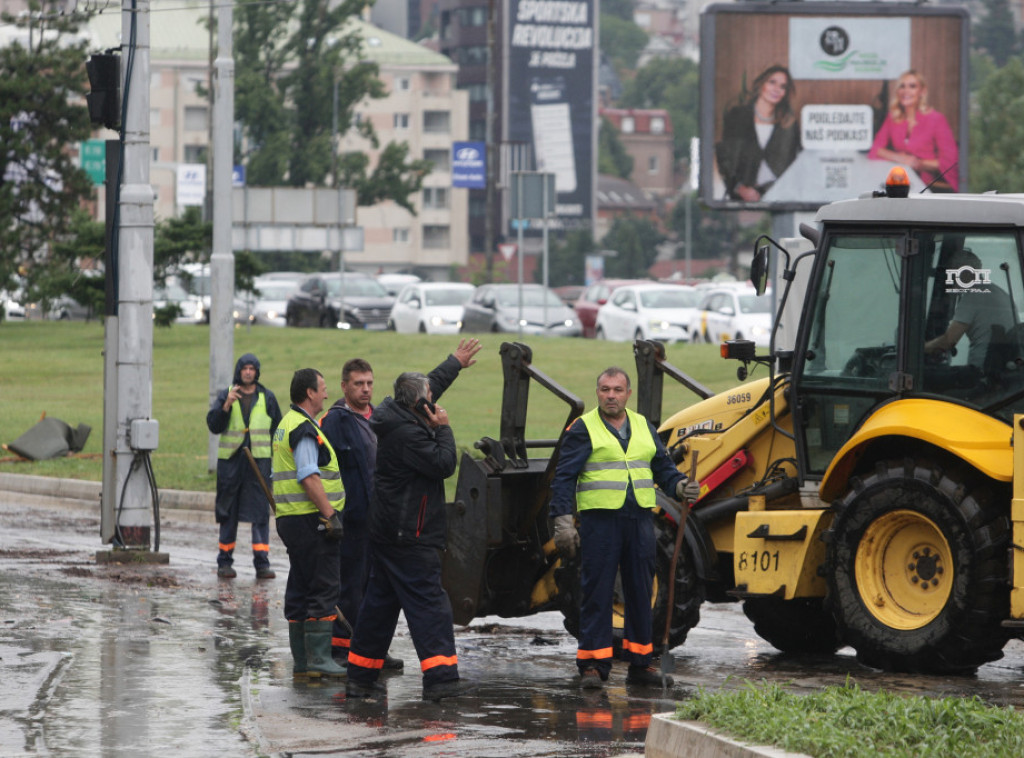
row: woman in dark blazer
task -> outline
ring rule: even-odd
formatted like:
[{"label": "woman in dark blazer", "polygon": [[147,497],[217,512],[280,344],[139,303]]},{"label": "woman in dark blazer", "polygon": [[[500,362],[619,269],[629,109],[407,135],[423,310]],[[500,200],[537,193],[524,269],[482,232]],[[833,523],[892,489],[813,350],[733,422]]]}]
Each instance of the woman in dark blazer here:
[{"label": "woman in dark blazer", "polygon": [[722,139],[716,147],[717,163],[729,198],[749,202],[759,202],[766,191],[793,161],[800,150],[799,120],[791,102],[795,89],[789,69],[775,64],[762,72],[755,80],[747,102],[729,109],[724,116]]}]

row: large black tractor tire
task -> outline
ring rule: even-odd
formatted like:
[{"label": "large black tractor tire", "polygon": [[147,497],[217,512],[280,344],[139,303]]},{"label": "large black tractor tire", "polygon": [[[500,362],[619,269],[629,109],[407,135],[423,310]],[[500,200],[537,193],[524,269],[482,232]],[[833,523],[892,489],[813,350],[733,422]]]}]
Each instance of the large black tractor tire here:
[{"label": "large black tractor tire", "polygon": [[794,655],[831,655],[841,647],[835,623],[830,612],[824,608],[823,600],[816,598],[797,598],[789,601],[776,598],[749,598],[743,602],[743,612],[753,623],[755,632],[781,652]]},{"label": "large black tractor tire", "polygon": [[[705,598],[705,587],[697,575],[693,558],[684,541],[676,567],[676,587],[673,600],[674,607],[669,635],[669,650],[683,644],[690,630],[698,624],[700,619],[700,607]],[[662,652],[668,600],[668,580],[677,527],[659,511],[654,519],[656,541],[655,574],[652,592],[652,616],[654,651],[657,656]],[[580,613],[579,564],[576,560],[570,567],[573,572],[570,592],[562,593],[566,600],[561,608],[565,629],[578,640],[580,632]],[[620,582],[617,578],[613,603],[613,647],[616,658],[621,656],[624,621],[624,605]]]},{"label": "large black tractor tire", "polygon": [[886,671],[969,674],[982,664],[999,659],[1010,635],[1000,624],[1009,614],[1008,552],[1010,539],[1009,491],[959,465],[948,469],[936,461],[907,459],[879,461],[871,471],[851,479],[851,489],[835,506],[836,516],[830,533],[827,566],[830,605],[844,642],[856,649],[859,662]]}]

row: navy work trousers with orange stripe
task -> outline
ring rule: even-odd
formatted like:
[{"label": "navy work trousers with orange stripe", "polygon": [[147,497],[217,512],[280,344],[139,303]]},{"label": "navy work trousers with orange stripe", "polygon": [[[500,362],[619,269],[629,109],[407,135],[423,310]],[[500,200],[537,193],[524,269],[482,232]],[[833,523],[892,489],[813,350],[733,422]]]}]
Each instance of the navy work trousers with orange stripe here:
[{"label": "navy work trousers with orange stripe", "polygon": [[425,687],[459,678],[455,645],[451,605],[441,583],[441,559],[439,551],[433,547],[383,545],[373,544],[370,554],[370,575],[349,651],[348,679],[367,686],[377,679],[392,641],[400,611],[404,613],[420,663]]},{"label": "navy work trousers with orange stripe", "polygon": [[[251,524],[251,542],[253,553],[253,563],[257,570],[269,568],[269,522]],[[217,561],[219,567],[230,567],[233,563],[233,553],[236,543],[239,522],[235,520],[220,522],[219,531],[219,549]]]},{"label": "navy work trousers with orange stripe", "polygon": [[652,641],[651,595],[655,563],[655,542],[652,511],[640,507],[628,498],[624,507],[616,510],[586,510],[579,513],[581,603],[579,644],[576,663],[581,673],[587,669],[596,669],[604,680],[611,670],[613,652],[613,598],[616,576],[620,572],[625,612],[623,642],[623,657],[633,665],[649,666],[653,650]]}]

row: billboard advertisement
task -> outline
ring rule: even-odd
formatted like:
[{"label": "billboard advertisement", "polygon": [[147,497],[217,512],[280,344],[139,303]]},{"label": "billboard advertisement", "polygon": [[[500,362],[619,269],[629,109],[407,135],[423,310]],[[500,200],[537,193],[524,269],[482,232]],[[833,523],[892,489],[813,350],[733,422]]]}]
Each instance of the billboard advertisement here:
[{"label": "billboard advertisement", "polygon": [[710,207],[805,210],[881,188],[891,167],[903,165],[911,179],[911,192],[957,192],[966,188],[967,146],[967,67],[969,16],[963,8],[894,4],[799,3],[771,4],[753,2],[708,6],[701,19],[701,124],[700,185],[702,198]]},{"label": "billboard advertisement", "polygon": [[595,51],[597,47],[597,9],[595,0],[512,0],[505,5],[508,15],[504,27],[507,31],[503,113],[505,138],[511,143],[528,146],[532,165],[516,166],[514,170],[535,171],[555,174],[557,196],[554,225],[564,228],[591,227],[594,213],[595,131]]}]

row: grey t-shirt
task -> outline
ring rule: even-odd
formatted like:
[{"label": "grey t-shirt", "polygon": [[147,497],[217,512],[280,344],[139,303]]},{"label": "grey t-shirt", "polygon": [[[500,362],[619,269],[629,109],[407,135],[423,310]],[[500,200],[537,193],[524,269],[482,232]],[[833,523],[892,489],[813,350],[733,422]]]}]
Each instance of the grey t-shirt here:
[{"label": "grey t-shirt", "polygon": [[967,292],[961,295],[954,312],[953,321],[967,325],[966,334],[969,341],[968,363],[981,369],[984,363],[986,353],[992,338],[993,326],[1001,326],[1005,332],[1010,330],[1014,325],[1012,306],[1008,295],[1002,289],[991,285],[986,292]]}]

